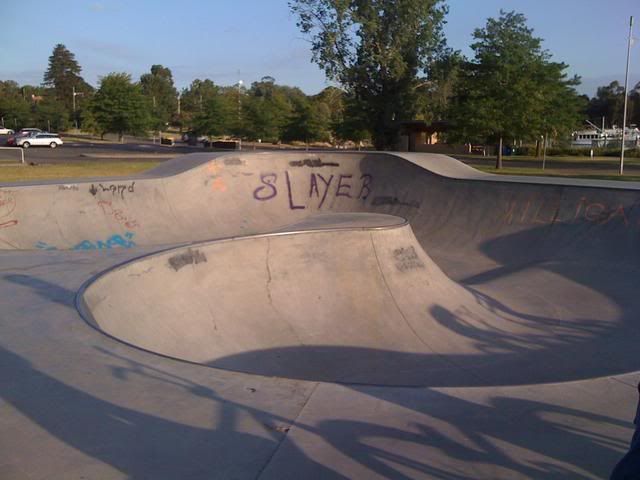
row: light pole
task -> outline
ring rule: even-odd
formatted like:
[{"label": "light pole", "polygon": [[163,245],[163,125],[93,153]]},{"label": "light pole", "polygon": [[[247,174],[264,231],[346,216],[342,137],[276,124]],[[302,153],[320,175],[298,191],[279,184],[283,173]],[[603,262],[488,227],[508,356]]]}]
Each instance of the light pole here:
[{"label": "light pole", "polygon": [[78,125],[76,111],[76,96],[80,95],[80,96],[84,94],[83,92],[76,92],[75,87],[74,85],[72,88],[73,106],[73,110],[74,122],[76,130],[78,129]]},{"label": "light pole", "polygon": [[238,121],[240,121],[241,115],[241,89],[244,81],[240,80],[238,82]]},{"label": "light pole", "polygon": [[630,59],[630,51],[632,44],[633,39],[632,34],[633,20],[633,16],[630,17],[629,32],[628,45],[627,58],[625,78],[624,97],[623,120],[622,130],[620,163],[619,172],[620,175],[623,175],[624,167],[625,134],[626,118],[627,113],[628,93],[628,79]]}]

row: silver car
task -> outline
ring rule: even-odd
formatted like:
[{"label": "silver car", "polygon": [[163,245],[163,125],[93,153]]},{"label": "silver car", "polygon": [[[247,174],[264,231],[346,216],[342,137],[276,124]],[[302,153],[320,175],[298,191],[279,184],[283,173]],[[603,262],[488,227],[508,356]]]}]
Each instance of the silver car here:
[{"label": "silver car", "polygon": [[63,142],[57,134],[50,133],[46,132],[40,133],[34,133],[28,136],[17,137],[15,141],[16,146],[26,149],[32,146],[48,146],[51,148],[55,148],[58,146],[63,145]]}]

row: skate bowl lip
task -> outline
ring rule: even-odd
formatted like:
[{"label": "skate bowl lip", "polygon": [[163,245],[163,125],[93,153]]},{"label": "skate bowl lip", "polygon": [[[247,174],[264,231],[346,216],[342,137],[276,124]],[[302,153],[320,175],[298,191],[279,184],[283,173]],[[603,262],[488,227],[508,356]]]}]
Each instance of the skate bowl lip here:
[{"label": "skate bowl lip", "polygon": [[[333,213],[331,214],[310,215],[308,218],[320,216],[334,217],[355,215],[360,216],[369,216],[373,218],[386,219],[387,223],[377,225],[355,226],[340,226],[309,228],[292,228],[287,231],[285,226],[271,232],[248,235],[232,236],[201,241],[187,242],[178,244],[150,246],[153,250],[116,263],[86,279],[75,293],[73,303],[76,311],[85,323],[100,334],[121,344],[159,357],[187,364],[246,375],[269,378],[274,376],[242,370],[209,365],[199,362],[161,353],[127,341],[104,330],[94,319],[90,309],[87,305],[84,296],[88,289],[101,279],[111,274],[136,263],[176,251],[204,246],[224,244],[243,241],[249,241],[259,239],[339,232],[354,232],[391,230],[410,226],[409,221],[403,217],[387,214],[357,213]],[[318,381],[322,383],[330,383],[350,385],[362,385],[381,386],[377,383],[328,381]],[[291,225],[294,227],[305,220]],[[413,387],[416,385],[407,385]]]}]

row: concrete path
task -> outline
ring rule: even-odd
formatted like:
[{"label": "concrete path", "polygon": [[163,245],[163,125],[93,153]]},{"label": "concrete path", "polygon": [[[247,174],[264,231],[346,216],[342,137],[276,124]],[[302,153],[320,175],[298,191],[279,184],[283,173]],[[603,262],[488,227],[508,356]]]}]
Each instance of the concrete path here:
[{"label": "concrete path", "polygon": [[0,432],[0,479],[393,478],[477,479],[512,478],[606,478],[629,444],[637,399],[640,296],[636,295],[638,280],[639,185],[499,177],[479,173],[448,157],[436,155],[308,152],[231,153],[180,156],[137,178],[0,186]]}]

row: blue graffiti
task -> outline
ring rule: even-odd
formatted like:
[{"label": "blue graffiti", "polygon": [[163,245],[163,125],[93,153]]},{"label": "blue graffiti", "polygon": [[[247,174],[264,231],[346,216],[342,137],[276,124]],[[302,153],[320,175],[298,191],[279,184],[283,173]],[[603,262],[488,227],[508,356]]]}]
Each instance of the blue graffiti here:
[{"label": "blue graffiti", "polygon": [[[136,235],[132,232],[127,232],[123,235],[117,234],[112,235],[105,240],[100,240],[94,241],[88,240],[84,240],[72,247],[71,250],[100,250],[116,248],[131,248],[136,246],[136,243],[131,239]],[[35,244],[36,248],[44,250],[57,250],[57,247],[49,245],[45,242],[40,241]]]},{"label": "blue graffiti", "polygon": [[35,245],[36,248],[38,249],[50,251],[53,250],[57,250],[57,247],[47,244],[46,242],[38,241]]}]

